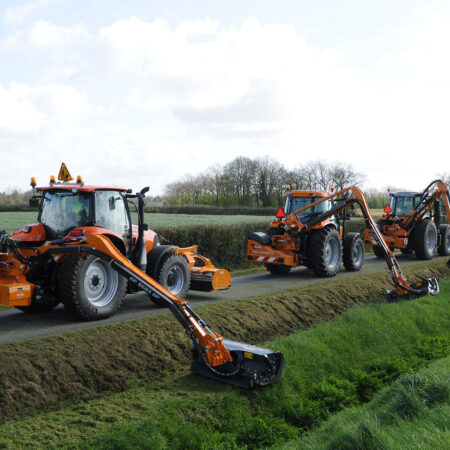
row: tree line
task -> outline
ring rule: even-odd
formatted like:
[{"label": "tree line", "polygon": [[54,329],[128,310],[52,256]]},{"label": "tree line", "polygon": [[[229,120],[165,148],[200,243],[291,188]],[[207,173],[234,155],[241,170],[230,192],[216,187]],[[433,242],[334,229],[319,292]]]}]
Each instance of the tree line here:
[{"label": "tree line", "polygon": [[365,180],[365,175],[353,169],[351,165],[340,162],[328,163],[321,161],[314,161],[292,169],[288,169],[276,160],[267,157],[254,159],[243,157],[239,157],[221,167],[215,167],[197,176],[187,176],[181,181],[170,183],[165,187],[164,196],[167,203],[171,205],[203,205],[226,206],[266,207],[279,205],[285,197],[285,185],[289,184],[292,189],[311,190],[330,190],[331,184],[338,190],[351,185],[360,183]]},{"label": "tree line", "polygon": [[[281,163],[268,157],[253,159],[245,157],[239,157],[224,166],[217,166],[196,176],[187,175],[180,181],[166,185],[163,196],[146,198],[146,205],[164,208],[164,205],[174,207],[178,206],[231,207],[243,207],[252,208],[271,207],[283,205],[285,197],[285,185],[289,184],[292,189],[313,190],[329,190],[332,184],[338,190],[356,184],[362,183],[365,179],[365,175],[354,170],[351,165],[340,162],[327,163],[322,161],[313,161],[293,169],[286,169]],[[29,210],[28,200],[32,195],[31,189],[23,193],[15,188],[6,192],[0,192],[0,211]],[[379,209],[384,207],[390,201],[387,192],[370,188],[364,190],[370,207]],[[435,176],[450,185],[450,173],[445,172]],[[403,190],[392,186],[392,192]]]}]

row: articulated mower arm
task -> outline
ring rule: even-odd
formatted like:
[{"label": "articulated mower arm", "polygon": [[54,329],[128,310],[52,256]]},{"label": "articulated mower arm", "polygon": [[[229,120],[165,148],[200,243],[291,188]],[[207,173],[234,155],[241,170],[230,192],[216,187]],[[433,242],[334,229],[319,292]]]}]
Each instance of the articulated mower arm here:
[{"label": "articulated mower arm", "polygon": [[[366,227],[370,229],[379,247],[383,250],[390,273],[392,279],[396,287],[396,290],[391,290],[386,293],[390,300],[405,297],[416,297],[428,294],[435,294],[439,293],[438,281],[434,278],[430,278],[414,284],[409,284],[404,276],[398,263],[393,253],[386,243],[372,216],[366,199],[363,192],[356,185],[336,192],[304,207],[292,213],[288,216],[289,222],[296,225],[301,231],[309,229],[322,221],[342,212],[347,208],[354,204],[358,204],[364,217]],[[303,224],[297,214],[326,201],[340,196],[340,202],[335,205],[330,209],[317,216],[310,219],[307,224]],[[445,185],[445,192],[447,195],[443,202],[450,211],[448,191]],[[442,187],[438,185],[441,191]]]},{"label": "articulated mower arm", "polygon": [[[284,371],[285,361],[281,353],[226,339],[211,330],[201,318],[193,311],[185,300],[178,298],[128,260],[112,243],[108,238],[102,235],[90,234],[84,237],[77,237],[47,242],[38,249],[37,256],[32,256],[22,262],[24,270],[32,271],[34,266],[38,266],[52,260],[56,261],[71,254],[83,255],[92,255],[109,263],[113,269],[119,273],[131,283],[137,286],[151,296],[155,296],[169,309],[184,328],[193,341],[193,347],[194,359],[191,370],[197,373],[242,387],[249,388],[257,385],[264,386],[274,383],[280,379]],[[14,241],[6,234],[0,232],[0,242],[11,255],[14,248]]]},{"label": "articulated mower arm", "polygon": [[442,199],[444,207],[446,211],[448,220],[450,220],[450,193],[447,184],[438,179],[432,182],[424,189],[418,202],[415,206],[415,208],[405,222],[403,226],[407,229],[411,228],[415,222],[423,216],[432,204]]}]

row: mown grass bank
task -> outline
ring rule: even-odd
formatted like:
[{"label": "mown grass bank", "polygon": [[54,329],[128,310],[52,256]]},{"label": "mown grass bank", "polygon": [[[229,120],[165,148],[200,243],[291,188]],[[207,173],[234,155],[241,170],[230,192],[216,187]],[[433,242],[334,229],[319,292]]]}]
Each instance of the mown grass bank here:
[{"label": "mown grass bank", "polygon": [[136,388],[142,380],[137,377],[129,379],[132,390],[73,406],[66,406],[59,411],[0,426],[0,444],[5,447],[88,448],[122,449],[151,448],[159,449],[212,448],[230,449],[239,448],[258,448],[288,441],[321,425],[335,412],[370,401],[380,389],[403,374],[427,366],[431,361],[448,356],[450,340],[450,279],[442,283],[442,293],[438,296],[394,304],[381,304],[352,309],[336,320],[270,343],[270,347],[282,351],[287,359],[287,370],[280,383],[264,390],[242,391],[216,382],[191,375],[184,375],[174,380]]},{"label": "mown grass bank", "polygon": [[[129,388],[129,380],[137,378],[146,384],[181,372],[190,364],[190,342],[183,329],[172,315],[165,314],[157,317],[151,316],[137,320],[38,339],[1,345],[0,360],[0,404],[0,422],[18,417],[32,410],[48,410],[57,408],[62,400],[84,400],[103,393],[121,391]],[[384,289],[391,287],[390,278],[383,272],[370,275],[363,275],[262,295],[196,308],[201,317],[216,331],[226,337],[250,343],[260,344],[335,318],[348,309],[358,305],[384,301]],[[441,277],[450,275],[450,270],[442,259],[433,262],[416,265],[405,270],[411,281],[431,276]]]},{"label": "mown grass bank", "polygon": [[450,419],[450,357],[446,357],[418,371],[402,375],[395,383],[376,395],[370,403],[364,406],[352,408],[335,415],[318,430],[303,438],[298,438],[285,444],[277,446],[276,450],[292,450],[296,449],[313,450],[339,449],[364,450],[407,449],[450,449],[449,423]]},{"label": "mown grass bank", "polygon": [[[2,345],[0,356],[0,401],[2,405],[0,412],[2,421],[19,416],[27,411],[57,408],[60,401],[69,400],[82,400],[106,392],[117,392],[128,388],[129,379],[137,378],[146,383],[176,374],[190,363],[190,341],[172,315],[167,315],[148,317],[138,320],[44,338]],[[290,290],[226,302],[216,305],[196,308],[200,315],[217,331],[227,337],[251,343],[262,343],[334,318],[346,310],[359,304],[384,301],[383,290],[391,285],[388,277],[384,272],[371,275],[359,276]],[[409,267],[406,272],[411,281],[430,276],[441,277],[450,273],[443,260]]]}]

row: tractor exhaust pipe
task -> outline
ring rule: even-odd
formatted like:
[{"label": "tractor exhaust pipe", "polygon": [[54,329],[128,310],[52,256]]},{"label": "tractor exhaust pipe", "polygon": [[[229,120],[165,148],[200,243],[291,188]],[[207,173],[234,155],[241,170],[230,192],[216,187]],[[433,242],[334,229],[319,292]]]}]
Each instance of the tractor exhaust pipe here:
[{"label": "tractor exhaust pipe", "polygon": [[140,192],[135,194],[135,196],[138,200],[138,236],[136,244],[132,254],[131,260],[135,266],[137,266],[142,272],[146,272],[147,264],[147,256],[144,235],[144,231],[148,230],[148,225],[144,223],[144,201],[145,193],[149,191],[149,187],[144,187]]}]

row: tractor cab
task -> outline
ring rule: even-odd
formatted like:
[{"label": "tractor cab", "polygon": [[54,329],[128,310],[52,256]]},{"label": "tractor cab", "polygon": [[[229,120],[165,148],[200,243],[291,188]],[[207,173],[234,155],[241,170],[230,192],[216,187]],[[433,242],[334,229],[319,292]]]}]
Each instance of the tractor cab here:
[{"label": "tractor cab", "polygon": [[38,216],[38,222],[44,226],[48,239],[63,238],[75,228],[98,227],[111,231],[123,240],[129,253],[131,243],[132,227],[126,197],[123,191],[80,186],[69,189],[59,189],[57,185],[50,188],[38,188],[43,193]]},{"label": "tractor cab", "polygon": [[[58,182],[52,174],[48,186],[36,187],[36,181],[33,177],[30,183],[33,189],[34,196],[30,201],[30,206],[39,207],[38,218],[38,224],[28,225],[13,234],[15,240],[25,245],[36,245],[40,243],[90,234],[99,234],[107,236],[122,253],[133,260],[138,266],[136,252],[147,254],[158,241],[156,234],[143,223],[143,197],[148,188],[144,188],[140,193],[132,194],[129,189],[118,187],[85,185],[81,176],[77,176],[75,182],[63,162],[58,177]],[[130,199],[137,199],[139,204],[136,208],[139,221],[138,225],[132,225],[129,204]]]},{"label": "tractor cab", "polygon": [[[293,191],[292,194],[287,197],[286,201],[285,210],[286,214],[289,214],[302,208],[306,207],[306,206],[318,201],[326,196],[326,193],[306,191]],[[299,217],[301,217],[303,222],[308,218],[328,210],[330,209],[331,205],[329,199],[319,204],[303,211],[298,214]]]},{"label": "tractor cab", "polygon": [[394,217],[402,217],[409,216],[412,210],[416,209],[417,206],[421,198],[421,194],[416,192],[399,192],[395,193],[390,193],[391,199],[390,205],[387,205],[384,211],[387,214]]},{"label": "tractor cab", "polygon": [[[288,215],[322,199],[323,198],[329,196],[329,193],[325,191],[311,191],[289,190],[288,189],[285,207],[285,214]],[[325,200],[324,202],[307,209],[297,214],[302,223],[308,223],[311,219],[311,218],[319,215],[324,212],[328,211],[333,205],[331,200]],[[336,220],[333,216],[330,221],[334,221]]]}]

